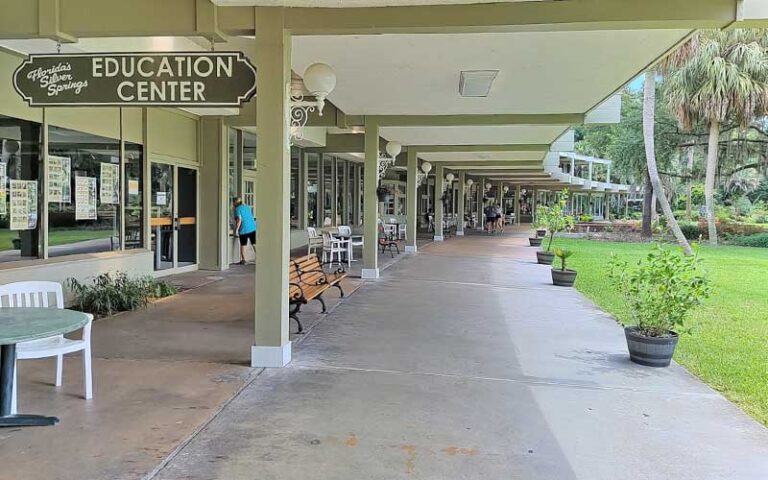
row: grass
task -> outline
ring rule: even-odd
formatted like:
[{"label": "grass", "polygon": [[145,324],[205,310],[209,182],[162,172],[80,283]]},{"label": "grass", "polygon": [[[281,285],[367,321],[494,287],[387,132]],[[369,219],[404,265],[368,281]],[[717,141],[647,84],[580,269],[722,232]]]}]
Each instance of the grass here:
[{"label": "grass", "polygon": [[[69,244],[88,240],[109,238],[112,234],[112,229],[106,230],[72,229],[64,229],[60,230],[51,230],[49,234],[49,245],[52,246]],[[12,242],[13,238],[18,238],[18,232],[4,229],[0,231],[0,251],[11,250],[14,248]]]},{"label": "grass", "polygon": [[[760,422],[768,426],[768,249],[727,246],[713,248],[702,245],[701,256],[713,286],[713,295],[692,314],[688,325],[694,327],[693,335],[683,335],[675,353],[675,360],[734,402]],[[555,244],[573,249],[575,253],[569,260],[569,267],[578,270],[576,287],[598,305],[621,321],[628,320],[629,316],[622,299],[607,277],[607,266],[611,252],[634,263],[650,250],[651,244],[601,242],[587,240],[557,239]]]}]

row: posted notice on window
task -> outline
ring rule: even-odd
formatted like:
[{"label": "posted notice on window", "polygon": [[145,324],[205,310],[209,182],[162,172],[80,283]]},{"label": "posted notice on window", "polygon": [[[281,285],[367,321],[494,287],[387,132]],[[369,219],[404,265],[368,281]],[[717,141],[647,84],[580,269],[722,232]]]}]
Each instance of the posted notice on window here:
[{"label": "posted notice on window", "polygon": [[3,162],[0,162],[0,216],[7,216],[7,192],[6,188],[7,182],[7,163]]},{"label": "posted notice on window", "polygon": [[10,230],[31,230],[36,228],[38,215],[37,204],[37,181],[17,180],[11,179],[10,184]]},{"label": "posted notice on window", "polygon": [[75,177],[75,220],[97,220],[97,177],[81,177]]},{"label": "posted notice on window", "polygon": [[52,203],[71,203],[71,185],[70,181],[71,167],[71,159],[67,157],[48,155],[48,200]]},{"label": "posted notice on window", "polygon": [[100,203],[103,205],[111,204],[116,205],[120,203],[120,172],[118,164],[108,163],[100,163]]}]

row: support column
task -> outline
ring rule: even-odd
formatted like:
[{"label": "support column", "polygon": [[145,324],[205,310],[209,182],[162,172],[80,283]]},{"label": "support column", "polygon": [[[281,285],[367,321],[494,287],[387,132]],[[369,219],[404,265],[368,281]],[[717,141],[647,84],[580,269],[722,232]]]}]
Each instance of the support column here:
[{"label": "support column", "polygon": [[604,216],[605,220],[610,221],[611,219],[611,211],[610,207],[611,201],[611,194],[607,193],[604,196],[603,207],[604,205]]},{"label": "support column", "polygon": [[441,165],[437,165],[435,169],[435,230],[433,240],[441,242],[444,241],[444,204],[441,198],[443,194],[444,182],[445,182],[444,175],[444,167]]},{"label": "support column", "polygon": [[465,189],[466,175],[464,171],[460,171],[458,178],[459,183],[458,188],[458,200],[457,223],[457,236],[465,236],[464,229],[465,205]]},{"label": "support column", "polygon": [[480,178],[478,181],[478,186],[476,190],[477,202],[477,216],[478,222],[476,228],[478,230],[484,230],[484,208],[483,201],[484,193],[485,189],[484,178]]},{"label": "support column", "polygon": [[515,196],[515,224],[520,226],[521,207],[520,209],[521,199],[521,185],[516,185]]},{"label": "support column", "polygon": [[418,158],[416,150],[412,148],[408,148],[407,153],[407,185],[406,198],[407,206],[406,211],[407,215],[406,228],[406,242],[405,251],[408,253],[417,253],[417,235],[418,215],[417,211],[418,199],[418,188],[417,184],[418,164]]},{"label": "support column", "polygon": [[379,277],[378,260],[378,198],[376,192],[378,186],[379,126],[375,121],[368,117],[365,121],[365,152],[364,177],[363,226],[364,238],[362,278],[374,279]]},{"label": "support column", "polygon": [[230,204],[228,182],[228,129],[221,117],[200,117],[201,159],[199,180],[200,194],[200,211],[198,216],[199,228],[199,269],[204,270],[223,270],[229,267],[229,228]]},{"label": "support column", "polygon": [[286,118],[288,110],[287,86],[291,78],[291,36],[284,28],[284,8],[257,8],[255,10],[257,84],[257,112],[259,169],[255,189],[255,208],[259,226],[257,233],[255,280],[255,342],[251,354],[251,367],[283,367],[291,361],[291,343],[289,339],[288,270],[290,242],[289,232],[290,176],[290,149],[288,143],[289,135]]}]

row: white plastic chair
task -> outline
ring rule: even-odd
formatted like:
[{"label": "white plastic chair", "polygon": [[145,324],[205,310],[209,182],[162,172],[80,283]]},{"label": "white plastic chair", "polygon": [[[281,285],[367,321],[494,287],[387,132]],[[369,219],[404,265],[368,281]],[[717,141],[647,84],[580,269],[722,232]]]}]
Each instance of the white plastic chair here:
[{"label": "white plastic chair", "polygon": [[341,255],[346,248],[341,240],[334,238],[329,232],[323,232],[323,263],[334,263],[334,253],[336,256],[338,264],[342,263]]},{"label": "white plastic chair", "polygon": [[407,225],[405,224],[400,224],[399,227],[398,234],[398,238],[404,240],[406,239],[406,231]]},{"label": "white plastic chair", "polygon": [[383,231],[387,238],[387,239],[391,239],[396,237],[397,235],[397,224],[384,224],[383,227]]},{"label": "white plastic chair", "polygon": [[318,234],[316,229],[313,227],[307,227],[308,245],[308,255],[315,253],[319,249],[323,249],[323,241],[322,237]]},{"label": "white plastic chair", "polygon": [[[16,355],[17,360],[57,357],[55,385],[61,387],[63,374],[63,355],[83,350],[84,381],[84,399],[92,399],[91,337],[92,315],[88,314],[89,319],[87,324],[83,327],[82,339],[75,340],[59,335],[17,344]],[[55,282],[41,281],[28,281],[26,282],[17,282],[0,286],[0,308],[32,307],[43,308],[64,308],[63,294],[61,285]],[[16,369],[14,365],[14,375],[11,413],[15,414],[17,410],[17,390]],[[55,305],[51,305],[50,299],[52,295],[55,300]]]}]

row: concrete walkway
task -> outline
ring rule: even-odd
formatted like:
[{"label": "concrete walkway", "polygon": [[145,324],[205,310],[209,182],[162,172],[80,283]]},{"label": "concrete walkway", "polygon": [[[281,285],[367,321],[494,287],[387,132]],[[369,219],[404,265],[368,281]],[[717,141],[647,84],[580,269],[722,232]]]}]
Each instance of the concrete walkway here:
[{"label": "concrete walkway", "polygon": [[268,370],[248,386],[157,474],[157,479],[302,479],[539,479],[554,480],[677,479],[768,479],[768,431],[680,367],[649,369],[629,363],[621,327],[574,290],[551,287],[548,268],[533,264],[534,249],[524,247],[526,234],[499,236],[471,236],[425,247],[422,253],[392,266],[381,281],[367,282],[322,320],[294,351],[294,361],[288,368]]}]

